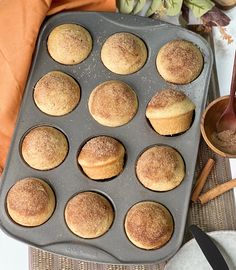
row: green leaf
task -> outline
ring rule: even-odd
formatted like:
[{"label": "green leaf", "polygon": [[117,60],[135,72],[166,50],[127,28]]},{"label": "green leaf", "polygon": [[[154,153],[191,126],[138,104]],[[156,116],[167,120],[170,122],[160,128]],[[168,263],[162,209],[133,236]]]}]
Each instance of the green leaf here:
[{"label": "green leaf", "polygon": [[136,14],[140,12],[143,8],[145,6],[146,0],[138,0],[133,10],[133,13]]},{"label": "green leaf", "polygon": [[163,5],[162,0],[152,0],[152,2],[149,8],[146,13],[147,18],[148,17],[155,13],[159,8]]},{"label": "green leaf", "polygon": [[184,0],[184,4],[191,9],[195,17],[199,18],[200,17],[206,13],[214,7],[214,3],[210,0]]},{"label": "green leaf", "polygon": [[170,16],[174,16],[180,13],[183,2],[183,0],[165,0],[165,4],[166,10],[167,8],[166,14]]},{"label": "green leaf", "polygon": [[119,10],[119,12],[127,14],[131,13],[134,7],[134,0],[120,0],[118,1],[117,2],[117,6]]}]

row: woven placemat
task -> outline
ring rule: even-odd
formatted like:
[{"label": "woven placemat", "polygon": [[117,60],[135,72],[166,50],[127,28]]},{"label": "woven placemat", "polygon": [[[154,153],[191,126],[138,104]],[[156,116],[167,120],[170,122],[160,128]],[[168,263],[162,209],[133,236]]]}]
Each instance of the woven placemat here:
[{"label": "woven placemat", "polygon": [[[197,203],[191,203],[190,205],[184,242],[188,241],[191,237],[187,230],[189,224],[196,224],[205,231],[226,230],[236,230],[236,208],[233,190],[231,190],[204,205]],[[103,264],[89,263],[49,253],[39,249],[29,247],[29,269],[32,270],[164,270],[165,262],[158,265],[143,265],[137,266],[133,265],[129,266],[107,265]],[[204,192],[218,184],[225,182],[231,178],[230,166],[228,159],[220,157],[211,151],[202,139],[201,140],[199,150],[198,159],[194,177],[196,179],[205,164],[209,158],[213,158],[215,161],[214,167],[208,178],[208,180],[202,192]],[[214,65],[209,90],[208,102],[219,96],[219,90],[216,69]],[[207,38],[212,47],[214,46],[211,34]]]}]

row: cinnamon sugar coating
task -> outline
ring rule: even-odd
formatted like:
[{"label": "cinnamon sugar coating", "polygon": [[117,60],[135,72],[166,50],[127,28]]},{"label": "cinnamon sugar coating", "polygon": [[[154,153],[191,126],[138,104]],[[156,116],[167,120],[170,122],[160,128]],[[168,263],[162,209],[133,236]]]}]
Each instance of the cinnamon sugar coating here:
[{"label": "cinnamon sugar coating", "polygon": [[13,220],[17,223],[21,225],[28,226],[37,226],[45,222],[52,214],[54,210],[55,206],[55,197],[53,192],[49,185],[45,182],[39,179],[35,178],[25,178],[15,183],[9,191],[7,195],[7,209],[9,214]]},{"label": "cinnamon sugar coating", "polygon": [[39,109],[45,113],[50,115],[57,116],[61,116],[66,114],[72,111],[77,105],[80,99],[80,88],[76,81],[70,76],[62,72],[56,71],[52,71],[43,76],[37,83],[34,90],[34,100]]},{"label": "cinnamon sugar coating", "polygon": [[89,105],[89,110],[94,119],[101,124],[106,126],[115,127],[123,125],[130,121],[136,113],[138,105],[137,97],[135,93],[130,86],[120,81],[107,81],[97,86],[92,92],[89,98],[88,107]]},{"label": "cinnamon sugar coating", "polygon": [[67,204],[65,211],[65,219],[68,226],[73,233],[81,237],[86,238],[95,238],[100,236],[107,232],[111,226],[114,218],[114,212],[111,203],[103,196],[97,193],[93,192],[83,192],[73,197]]},{"label": "cinnamon sugar coating", "polygon": [[101,52],[101,59],[104,65],[110,70],[115,73],[120,74],[130,74],[140,70],[145,63],[147,58],[147,49],[145,43],[138,37],[130,33],[122,32],[120,33],[116,33],[111,36],[107,39],[103,45]]},{"label": "cinnamon sugar coating", "polygon": [[54,28],[49,35],[47,44],[48,46],[48,51],[51,57],[56,61],[62,64],[68,65],[77,64],[81,62],[87,58],[90,53],[92,49],[92,39],[90,33],[83,27],[79,25],[75,24],[63,24]]},{"label": "cinnamon sugar coating", "polygon": [[125,219],[125,230],[128,237],[131,242],[135,245],[140,248],[149,250],[152,249],[157,249],[165,245],[170,239],[174,230],[173,219],[171,215],[167,209],[162,205],[156,202],[146,201],[135,204],[130,210],[129,210]]},{"label": "cinnamon sugar coating", "polygon": [[33,168],[40,170],[48,170],[53,168],[61,164],[65,158],[67,154],[68,150],[68,144],[67,140],[65,136],[62,132],[55,128],[48,126],[40,126],[34,128],[27,133],[24,138],[22,142],[21,148],[22,156],[26,163]]},{"label": "cinnamon sugar coating", "polygon": [[203,57],[200,51],[197,46],[190,42],[186,40],[172,40],[163,46],[158,53],[156,61],[157,68],[161,76],[167,81],[172,83],[181,84],[186,84],[192,81],[198,77],[203,67]]},{"label": "cinnamon sugar coating", "polygon": [[150,148],[143,152],[139,158],[136,165],[136,170],[137,176],[140,182],[146,187],[152,190],[159,191],[165,191],[173,189],[181,183],[184,177],[185,173],[185,168],[183,160],[179,153],[174,149],[170,147],[166,146],[157,146],[150,147]]},{"label": "cinnamon sugar coating", "polygon": [[124,147],[120,142],[113,138],[108,136],[99,136],[91,139],[83,146],[78,156],[78,162],[82,168],[86,175],[92,179],[99,180],[107,179],[115,176],[119,174],[123,170],[124,162],[125,151]]}]

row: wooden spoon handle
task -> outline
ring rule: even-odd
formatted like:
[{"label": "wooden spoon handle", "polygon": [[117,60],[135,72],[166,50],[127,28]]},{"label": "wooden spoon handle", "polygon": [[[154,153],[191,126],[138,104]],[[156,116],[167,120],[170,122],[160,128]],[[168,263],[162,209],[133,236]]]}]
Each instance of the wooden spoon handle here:
[{"label": "wooden spoon handle", "polygon": [[233,68],[231,83],[230,94],[230,104],[232,107],[233,109],[235,95],[236,89],[236,52],[235,50],[235,54]]}]

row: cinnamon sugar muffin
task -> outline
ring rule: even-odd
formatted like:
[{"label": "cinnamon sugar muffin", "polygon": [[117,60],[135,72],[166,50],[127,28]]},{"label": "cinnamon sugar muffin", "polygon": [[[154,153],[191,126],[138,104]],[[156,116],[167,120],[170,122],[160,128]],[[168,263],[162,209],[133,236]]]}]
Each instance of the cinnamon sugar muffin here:
[{"label": "cinnamon sugar muffin", "polygon": [[12,186],[7,195],[6,202],[7,210],[11,218],[17,223],[24,226],[37,226],[42,224],[48,220],[51,216],[55,208],[55,196],[50,186],[44,181],[40,179],[30,177],[18,181]]},{"label": "cinnamon sugar muffin", "polygon": [[127,236],[132,243],[138,247],[146,250],[157,249],[165,245],[170,239],[173,233],[174,228],[173,219],[169,211],[164,206],[159,203],[150,201],[146,201],[135,204],[128,212],[125,219],[125,229]]},{"label": "cinnamon sugar muffin", "polygon": [[101,54],[101,59],[104,65],[111,71],[118,74],[130,74],[136,72],[142,68],[145,63],[147,59],[147,49],[145,43],[138,37],[130,33],[122,32],[120,33],[116,33],[109,37],[105,42],[102,47]]},{"label": "cinnamon sugar muffin", "polygon": [[194,104],[183,92],[171,89],[166,89],[159,92],[152,98],[147,107],[146,112],[146,116],[149,120],[155,131],[162,135],[171,135],[180,133],[188,130],[192,122],[193,113],[195,108]]},{"label": "cinnamon sugar muffin", "polygon": [[75,24],[63,24],[54,28],[49,35],[47,44],[49,53],[52,58],[56,61],[62,64],[68,65],[77,64],[81,62],[87,58],[90,53],[92,49],[92,39],[90,33],[83,27],[79,25]]},{"label": "cinnamon sugar muffin", "polygon": [[93,192],[82,192],[70,199],[66,206],[65,211],[65,219],[68,226],[71,231],[78,236],[84,238],[95,238],[100,236],[107,232],[111,226],[113,222],[114,216],[114,212],[111,203],[103,196],[97,193]]},{"label": "cinnamon sugar muffin", "polygon": [[133,118],[136,113],[138,106],[138,102],[137,97],[135,93],[130,86],[120,81],[107,81],[103,83],[98,85],[92,92],[89,98],[88,105],[90,113],[96,121],[105,126],[115,127],[123,125],[129,122]]},{"label": "cinnamon sugar muffin", "polygon": [[72,111],[76,107],[79,102],[80,98],[80,88],[76,81],[70,76],[62,72],[56,71],[52,71],[43,76],[37,83],[34,90],[34,100],[38,108],[45,113],[50,115],[57,116],[61,116],[66,114]]},{"label": "cinnamon sugar muffin", "polygon": [[163,46],[158,53],[156,61],[157,68],[160,74],[166,81],[177,84],[186,84],[192,81],[198,77],[202,70],[203,66],[203,57],[198,47],[191,42],[184,40],[172,40]]},{"label": "cinnamon sugar muffin", "polygon": [[22,142],[21,149],[22,156],[26,163],[30,166],[35,169],[42,170],[47,170],[52,169],[57,166],[63,162],[67,154],[68,150],[68,144],[67,140],[65,136],[62,132],[55,128],[48,126],[40,126],[32,129],[26,134]]},{"label": "cinnamon sugar muffin", "polygon": [[86,175],[92,179],[98,180],[102,180],[110,178],[115,176],[119,174],[123,170],[124,162],[125,150],[122,144],[118,141],[111,137],[105,136],[99,136],[91,139],[83,146],[78,156],[78,162],[81,167]]},{"label": "cinnamon sugar muffin", "polygon": [[180,154],[176,150],[171,147],[167,146],[161,146],[158,145],[151,147],[142,153],[137,162],[136,167],[136,173],[139,180],[146,188],[156,191],[167,191],[172,189],[176,187],[181,183],[184,178],[185,174],[185,167],[184,162]]}]

